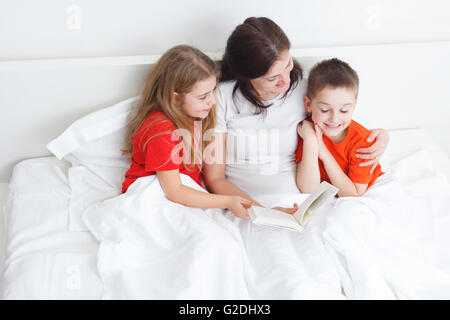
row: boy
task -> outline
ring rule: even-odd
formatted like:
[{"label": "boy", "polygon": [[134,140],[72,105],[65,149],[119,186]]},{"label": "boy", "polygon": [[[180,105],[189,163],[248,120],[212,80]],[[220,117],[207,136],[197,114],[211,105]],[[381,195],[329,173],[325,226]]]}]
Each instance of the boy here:
[{"label": "boy", "polygon": [[304,101],[306,109],[312,116],[300,123],[297,130],[300,138],[296,153],[296,161],[298,162],[296,182],[299,189],[302,193],[310,193],[324,180],[339,188],[338,196],[362,196],[382,173],[379,163],[371,174],[370,167],[360,167],[359,163],[365,161],[356,157],[356,150],[371,145],[366,140],[371,132],[351,119],[356,105],[359,83],[358,75],[348,64],[338,59],[323,60],[312,68],[309,75],[307,92]]}]

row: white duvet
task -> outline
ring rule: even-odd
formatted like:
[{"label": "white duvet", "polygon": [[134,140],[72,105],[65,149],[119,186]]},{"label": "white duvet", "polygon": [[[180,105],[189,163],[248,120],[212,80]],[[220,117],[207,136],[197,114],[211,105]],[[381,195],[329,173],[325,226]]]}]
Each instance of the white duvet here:
[{"label": "white duvet", "polygon": [[[125,194],[91,205],[83,214],[83,221],[100,243],[97,267],[104,286],[103,299],[371,299],[419,299],[450,298],[450,260],[448,251],[450,223],[450,188],[446,179],[434,171],[429,155],[423,150],[400,161],[373,186],[362,198],[340,198],[319,212],[301,233],[258,225],[234,217],[231,213],[217,209],[202,209],[186,207],[169,201],[165,198],[156,176],[145,177],[137,180]],[[293,194],[261,195],[259,200],[269,205],[290,205],[300,196]],[[199,188],[188,176],[181,176],[184,184]]]}]

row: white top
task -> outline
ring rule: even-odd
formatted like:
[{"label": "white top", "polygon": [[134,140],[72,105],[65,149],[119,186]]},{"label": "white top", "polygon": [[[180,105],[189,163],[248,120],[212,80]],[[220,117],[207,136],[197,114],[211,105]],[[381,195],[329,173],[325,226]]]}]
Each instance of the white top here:
[{"label": "white top", "polygon": [[227,133],[226,148],[226,167],[225,172],[228,180],[258,201],[259,196],[264,194],[285,193],[299,193],[295,180],[296,165],[295,160],[295,153],[298,141],[297,124],[306,118],[306,112],[303,102],[303,97],[306,92],[307,79],[300,80],[295,89],[289,93],[285,99],[282,94],[275,98],[264,103],[273,105],[265,110],[264,114],[255,115],[256,107],[246,100],[238,88],[233,100],[232,93],[236,81],[223,82],[219,84],[217,90],[217,119],[216,132]]}]

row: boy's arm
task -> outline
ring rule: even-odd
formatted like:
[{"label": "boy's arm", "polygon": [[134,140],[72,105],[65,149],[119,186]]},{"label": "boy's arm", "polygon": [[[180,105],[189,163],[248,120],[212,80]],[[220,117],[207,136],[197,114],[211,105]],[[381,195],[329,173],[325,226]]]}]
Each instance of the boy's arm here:
[{"label": "boy's arm", "polygon": [[318,158],[318,145],[315,136],[310,137],[312,138],[307,138],[303,139],[303,147],[302,158],[297,167],[297,171],[296,180],[297,186],[302,193],[312,193],[315,189],[320,183],[320,174]]},{"label": "boy's arm", "polygon": [[328,175],[332,184],[339,189],[338,195],[341,197],[350,196],[362,196],[366,192],[368,184],[354,183],[343,171],[337,162],[331,154],[326,147],[321,151],[321,160]]}]

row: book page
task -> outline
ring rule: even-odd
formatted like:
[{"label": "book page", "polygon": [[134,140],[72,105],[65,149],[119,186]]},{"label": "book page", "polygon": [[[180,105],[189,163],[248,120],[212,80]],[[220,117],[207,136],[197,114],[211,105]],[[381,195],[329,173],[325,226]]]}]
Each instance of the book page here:
[{"label": "book page", "polygon": [[304,225],[307,221],[310,216],[314,214],[315,211],[321,207],[326,203],[332,198],[333,198],[335,194],[333,191],[327,190],[318,196],[309,206],[306,210],[302,217],[301,224]]},{"label": "book page", "polygon": [[323,181],[316,189],[304,202],[299,205],[299,210],[294,214],[296,219],[298,220],[300,224],[304,226],[309,218],[318,208],[322,206],[327,202],[333,199],[337,193],[338,189],[327,182]]},{"label": "book page", "polygon": [[278,210],[262,207],[256,206],[252,206],[254,207],[250,207],[253,209],[255,213],[257,218],[272,219],[279,221],[296,221],[293,217],[293,216],[284,212]]},{"label": "book page", "polygon": [[261,207],[257,206],[254,206],[248,209],[249,214],[253,222],[263,224],[275,226],[284,227],[296,230],[301,230],[302,228],[293,216],[289,214],[278,210]]}]

